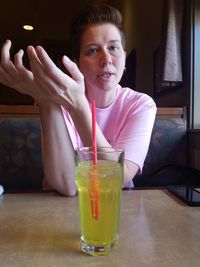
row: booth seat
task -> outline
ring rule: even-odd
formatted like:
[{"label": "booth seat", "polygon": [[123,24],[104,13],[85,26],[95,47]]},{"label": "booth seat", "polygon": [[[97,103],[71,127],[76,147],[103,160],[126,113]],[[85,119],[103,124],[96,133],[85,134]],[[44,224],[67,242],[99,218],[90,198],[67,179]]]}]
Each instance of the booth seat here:
[{"label": "booth seat", "polygon": [[[5,190],[42,190],[43,168],[42,164],[41,141],[41,128],[38,107],[30,106],[0,106],[0,182],[4,187]],[[149,150],[145,162],[142,175],[136,176],[134,180],[135,187],[156,186],[154,184],[149,183],[149,176],[158,169],[165,165],[172,164],[184,166],[188,165],[187,139],[186,110],[183,106],[179,108],[158,108],[155,122],[153,130]],[[160,179],[158,186],[166,185],[166,181]]]}]

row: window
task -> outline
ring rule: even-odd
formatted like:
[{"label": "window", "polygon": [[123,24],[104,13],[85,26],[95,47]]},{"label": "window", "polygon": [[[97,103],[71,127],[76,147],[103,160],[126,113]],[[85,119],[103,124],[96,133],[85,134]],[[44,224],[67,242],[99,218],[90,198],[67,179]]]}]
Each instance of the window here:
[{"label": "window", "polygon": [[199,109],[200,101],[200,1],[198,0],[191,0],[191,84],[190,89],[191,87],[190,93],[191,97],[190,98],[190,128],[195,129],[200,129],[200,107]]}]

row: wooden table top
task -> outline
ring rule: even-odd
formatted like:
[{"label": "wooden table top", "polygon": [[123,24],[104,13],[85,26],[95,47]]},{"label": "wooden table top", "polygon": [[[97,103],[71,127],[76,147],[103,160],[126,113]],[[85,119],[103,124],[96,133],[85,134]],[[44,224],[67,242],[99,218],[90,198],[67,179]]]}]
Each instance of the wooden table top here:
[{"label": "wooden table top", "polygon": [[79,218],[78,201],[77,197],[71,198],[63,197],[55,193],[21,193],[5,194],[0,197],[0,266],[5,267],[21,266],[50,267],[56,266],[91,267],[111,266],[120,267],[128,266],[143,267],[147,266],[150,267],[200,267],[200,207],[189,207],[179,201],[164,190],[134,190],[132,191],[122,191],[122,198],[120,228],[120,237],[119,244],[110,255],[106,256],[93,257],[86,255],[80,251],[79,244]]}]

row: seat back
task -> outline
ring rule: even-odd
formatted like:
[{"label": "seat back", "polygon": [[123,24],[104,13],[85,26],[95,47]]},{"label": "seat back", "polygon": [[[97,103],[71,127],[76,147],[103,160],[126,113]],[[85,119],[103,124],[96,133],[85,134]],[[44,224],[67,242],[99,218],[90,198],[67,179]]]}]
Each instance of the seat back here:
[{"label": "seat back", "polygon": [[[189,160],[187,132],[186,108],[159,108],[156,117],[155,123],[153,129],[149,148],[147,156],[144,165],[142,175],[136,176],[134,179],[134,183],[136,187],[143,186],[152,186],[149,183],[149,176],[157,170],[168,164],[177,165],[188,166]],[[160,185],[164,184],[167,182],[160,180]]]}]

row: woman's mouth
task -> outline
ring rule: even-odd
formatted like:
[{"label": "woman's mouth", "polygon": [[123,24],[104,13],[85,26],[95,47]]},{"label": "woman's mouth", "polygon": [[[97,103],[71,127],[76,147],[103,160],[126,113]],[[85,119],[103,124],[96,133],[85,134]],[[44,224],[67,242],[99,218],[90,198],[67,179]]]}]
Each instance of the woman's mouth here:
[{"label": "woman's mouth", "polygon": [[99,75],[97,76],[101,79],[104,80],[108,80],[115,74],[110,72],[109,72],[106,72],[102,73]]}]

